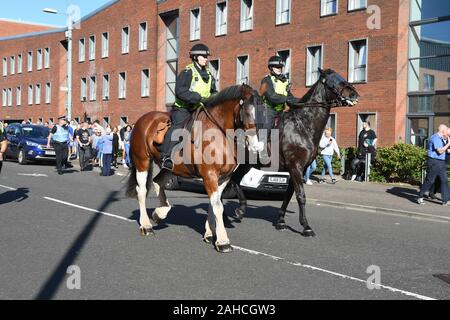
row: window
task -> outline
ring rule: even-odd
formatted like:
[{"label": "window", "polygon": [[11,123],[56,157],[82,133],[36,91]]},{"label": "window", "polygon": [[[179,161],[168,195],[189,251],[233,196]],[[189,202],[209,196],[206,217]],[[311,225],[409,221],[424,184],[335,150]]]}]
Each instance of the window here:
[{"label": "window", "polygon": [[2,92],[2,106],[5,107],[7,106],[7,89],[3,89]]},{"label": "window", "polygon": [[356,140],[358,140],[359,134],[363,128],[363,122],[370,122],[370,128],[376,132],[377,132],[377,117],[376,113],[358,113],[357,122],[358,120],[357,125]]},{"label": "window", "polygon": [[243,83],[248,84],[249,82],[249,60],[248,56],[242,56],[237,58],[237,75],[236,82],[238,85]]},{"label": "window", "polygon": [[10,74],[13,75],[15,74],[15,58],[16,57],[12,56],[10,58]]},{"label": "window", "polygon": [[28,105],[32,105],[33,103],[33,85],[29,85],[28,90]]},{"label": "window", "polygon": [[87,99],[87,80],[86,78],[82,78],[80,84],[80,95],[81,101],[86,101]]},{"label": "window", "polygon": [[147,69],[141,71],[141,97],[149,97],[150,93],[150,79],[149,70]]},{"label": "window", "polygon": [[434,91],[435,89],[435,79],[434,75],[426,74],[424,74],[424,86],[423,90],[426,91]]},{"label": "window", "polygon": [[171,105],[175,102],[175,87],[177,75],[178,63],[178,44],[179,32],[178,15],[172,15],[165,18],[164,19],[166,35],[166,54],[165,77],[165,104],[167,107]]},{"label": "window", "polygon": [[79,62],[81,62],[85,61],[85,40],[84,38],[80,38],[79,41]]},{"label": "window", "polygon": [[367,40],[358,40],[350,42],[349,49],[349,82],[363,82],[367,81]]},{"label": "window", "polygon": [[126,74],[125,72],[121,72],[119,75],[119,99],[125,99],[126,97]]},{"label": "window", "polygon": [[326,126],[327,129],[329,126],[332,130],[332,137],[336,139],[336,114],[332,113],[331,113],[328,119]]},{"label": "window", "polygon": [[27,71],[30,72],[33,70],[33,55],[31,51],[29,53],[28,51],[27,60]]},{"label": "window", "polygon": [[43,57],[42,53],[42,49],[38,49],[37,52],[37,70],[41,70],[42,68]]},{"label": "window", "polygon": [[349,0],[348,5],[348,10],[350,11],[354,10],[363,9],[367,7],[367,0]]},{"label": "window", "polygon": [[10,108],[12,105],[12,88],[8,88],[7,91],[8,92],[7,96],[8,100],[7,98],[8,102],[7,104]]},{"label": "window", "polygon": [[49,118],[49,122],[48,120],[49,124],[54,124],[54,118]]},{"label": "window", "polygon": [[80,124],[80,118],[78,117],[74,117],[74,121],[76,125],[77,123],[77,125]]},{"label": "window", "polygon": [[2,69],[3,73],[2,72],[3,76],[7,76],[8,71],[7,68],[7,58],[5,58],[7,57],[3,58],[3,65]]},{"label": "window", "polygon": [[209,69],[212,75],[215,80],[216,89],[219,90],[220,90],[220,61],[218,60],[213,60],[209,61]]},{"label": "window", "polygon": [[105,100],[109,100],[109,75],[104,75],[103,78],[103,84],[102,99]]},{"label": "window", "polygon": [[51,83],[49,82],[46,83],[45,96],[45,102],[46,104],[50,104],[51,102]]},{"label": "window", "polygon": [[94,76],[90,77],[89,95],[90,101],[95,101],[96,99],[96,78],[97,77]]},{"label": "window", "polygon": [[106,32],[102,34],[102,58],[107,58],[109,55],[109,34]]},{"label": "window", "polygon": [[279,50],[281,51],[277,51],[277,55],[282,58],[282,59],[285,63],[284,72],[286,76],[290,81],[291,79],[291,57],[290,50]]},{"label": "window", "polygon": [[312,47],[308,47],[306,52],[307,56],[306,77],[306,85],[308,86],[312,86],[319,78],[319,73],[318,68],[322,68],[323,57],[322,52],[322,46],[314,46]]},{"label": "window", "polygon": [[39,84],[37,84],[35,88],[35,104],[40,104],[41,100],[41,85]]},{"label": "window", "polygon": [[105,128],[109,126],[110,124],[110,118],[108,117],[103,117],[103,121],[102,126]]},{"label": "window", "polygon": [[190,40],[199,40],[200,38],[201,19],[200,8],[196,8],[198,9],[191,10],[190,17]]},{"label": "window", "polygon": [[18,86],[16,89],[16,105],[19,106],[21,105],[21,86]]},{"label": "window", "polygon": [[227,34],[227,2],[225,1],[223,2],[217,3],[216,8],[216,36],[218,36]]},{"label": "window", "polygon": [[141,23],[139,29],[139,49],[140,51],[147,50],[147,41],[148,37],[147,26],[147,22],[143,22],[145,23]]},{"label": "window", "polygon": [[22,73],[22,54],[19,54],[18,56],[17,69],[17,73],[20,74]]},{"label": "window", "polygon": [[120,117],[120,126],[123,127],[127,125],[128,123],[128,118],[127,116],[124,116]]},{"label": "window", "polygon": [[49,67],[50,69],[50,48],[45,48],[44,51],[44,68],[48,69]]},{"label": "window", "polygon": [[89,60],[95,60],[95,37],[96,36],[92,35],[89,40]]},{"label": "window", "polygon": [[253,28],[253,1],[251,0],[241,0],[241,4],[240,31],[245,31],[254,29]]},{"label": "window", "polygon": [[129,27],[126,27],[122,29],[122,54],[130,53],[129,52]]},{"label": "window", "polygon": [[321,16],[323,16],[337,14],[337,0],[321,0]]},{"label": "window", "polygon": [[290,23],[290,11],[291,1],[289,0],[276,0],[276,25],[281,24]]}]

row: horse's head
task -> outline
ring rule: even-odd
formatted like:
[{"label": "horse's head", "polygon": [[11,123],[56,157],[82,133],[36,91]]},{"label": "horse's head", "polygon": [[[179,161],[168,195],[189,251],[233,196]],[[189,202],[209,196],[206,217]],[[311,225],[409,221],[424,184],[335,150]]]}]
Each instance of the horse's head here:
[{"label": "horse's head", "polygon": [[262,99],[258,92],[248,85],[244,84],[241,87],[242,97],[240,101],[240,123],[242,124],[242,128],[247,132],[250,150],[257,151],[262,151],[264,144],[258,141],[258,138],[256,128],[256,106],[262,105]]},{"label": "horse's head", "polygon": [[355,88],[341,76],[338,73],[331,69],[323,70],[319,68],[320,76],[319,80],[327,87],[333,96],[332,99],[337,101],[338,106],[349,106],[351,107],[357,104],[358,102],[359,95]]}]

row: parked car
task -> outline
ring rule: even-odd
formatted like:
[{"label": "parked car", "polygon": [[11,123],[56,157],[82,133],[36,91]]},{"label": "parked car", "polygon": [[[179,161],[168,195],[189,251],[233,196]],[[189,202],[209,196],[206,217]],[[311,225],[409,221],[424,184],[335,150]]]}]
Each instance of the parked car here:
[{"label": "parked car", "polygon": [[51,144],[50,148],[47,148],[47,139],[50,129],[44,126],[13,123],[15,124],[9,124],[6,131],[7,138],[9,142],[6,153],[6,157],[10,159],[17,159],[20,164],[24,165],[29,161],[56,160],[56,154],[53,145]]}]

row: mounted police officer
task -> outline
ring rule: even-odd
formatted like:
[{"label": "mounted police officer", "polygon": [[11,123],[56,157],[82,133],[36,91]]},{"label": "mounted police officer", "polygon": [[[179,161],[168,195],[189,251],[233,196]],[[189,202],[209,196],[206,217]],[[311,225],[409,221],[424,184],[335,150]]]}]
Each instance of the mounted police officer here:
[{"label": "mounted police officer", "polygon": [[70,139],[69,130],[69,125],[68,127],[66,116],[62,116],[58,118],[59,124],[54,126],[49,134],[47,144],[47,148],[50,148],[50,141],[53,139],[56,156],[56,167],[59,175],[63,174],[62,170],[67,160],[68,156],[68,143]]},{"label": "mounted police officer", "polygon": [[261,91],[264,92],[263,97],[263,101],[266,107],[264,111],[265,117],[262,121],[258,119],[258,123],[263,123],[262,128],[268,130],[268,137],[270,137],[270,129],[272,129],[274,125],[274,119],[283,113],[289,111],[289,105],[296,99],[292,94],[290,90],[291,85],[283,71],[285,64],[284,60],[278,56],[272,56],[268,62],[268,67],[270,71],[270,74],[263,78],[261,82]]},{"label": "mounted police officer", "polygon": [[215,80],[208,69],[208,57],[210,54],[209,48],[205,45],[200,43],[193,46],[190,51],[190,56],[192,63],[186,66],[185,70],[180,73],[177,78],[175,89],[176,100],[173,106],[173,110],[171,115],[172,125],[167,134],[164,142],[161,147],[161,154],[162,168],[173,170],[173,162],[171,158],[171,152],[173,148],[180,141],[172,141],[171,137],[172,133],[175,129],[181,128],[194,111],[202,105],[211,95],[216,92]]}]

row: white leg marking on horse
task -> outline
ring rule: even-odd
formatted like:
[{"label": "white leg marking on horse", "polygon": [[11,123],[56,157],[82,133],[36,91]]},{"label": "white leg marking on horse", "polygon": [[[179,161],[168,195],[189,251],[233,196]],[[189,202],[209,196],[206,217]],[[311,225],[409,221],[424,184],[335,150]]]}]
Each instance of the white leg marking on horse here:
[{"label": "white leg marking on horse", "polygon": [[140,225],[144,227],[151,227],[150,219],[149,219],[146,207],[146,196],[147,192],[146,185],[148,174],[147,170],[146,172],[136,172],[136,177],[138,184],[136,187],[138,197],[140,212]]},{"label": "white leg marking on horse", "polygon": [[210,200],[211,206],[214,213],[216,225],[216,231],[217,239],[216,244],[220,245],[229,244],[230,242],[227,235],[223,220],[223,205],[221,200],[221,196],[223,192],[229,181],[230,180],[226,180],[223,184],[219,185],[218,190],[211,195]]}]

